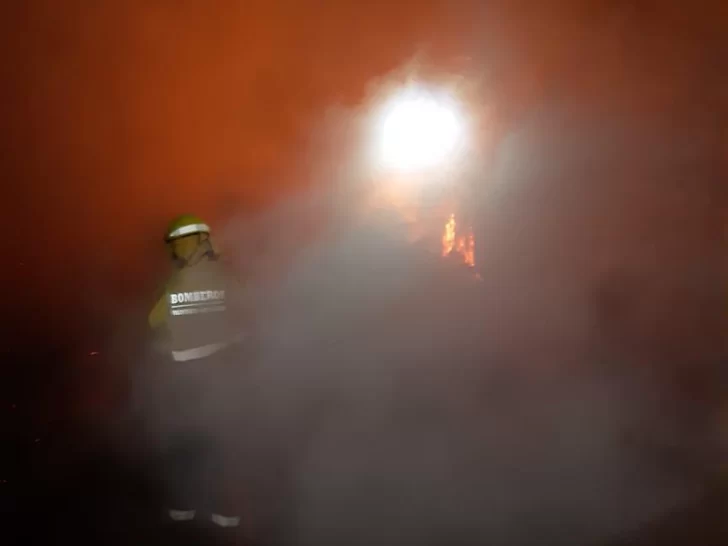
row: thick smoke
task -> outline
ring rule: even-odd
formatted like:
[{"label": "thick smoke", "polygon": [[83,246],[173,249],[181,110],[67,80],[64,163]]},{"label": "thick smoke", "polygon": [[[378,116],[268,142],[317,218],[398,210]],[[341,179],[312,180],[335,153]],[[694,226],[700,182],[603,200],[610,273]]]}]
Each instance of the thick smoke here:
[{"label": "thick smoke", "polygon": [[[618,30],[589,37],[598,45],[587,58],[578,45],[590,28],[574,21],[571,40],[524,39],[525,57],[545,58],[543,69],[498,71],[491,85],[522,90],[522,110],[511,103],[511,119],[494,121],[502,129],[490,162],[475,163],[466,181],[476,236],[480,280],[412,241],[401,211],[379,198],[383,188],[363,169],[362,158],[341,154],[362,114],[344,109],[330,115],[310,163],[317,187],[251,217],[235,218],[221,239],[245,275],[257,324],[255,349],[241,357],[237,375],[223,378],[211,397],[228,415],[220,435],[232,438],[254,522],[292,544],[599,544],[636,531],[688,499],[698,490],[710,445],[709,428],[720,320],[719,185],[712,167],[717,136],[704,111],[687,105],[704,104],[684,85],[681,70],[694,65],[689,54],[656,56],[668,34],[628,33],[631,24],[618,17],[605,24]],[[625,61],[620,49],[647,51]],[[536,28],[550,24],[533,18]]]},{"label": "thick smoke", "polygon": [[[260,526],[274,528],[290,544],[599,544],[640,528],[690,497],[696,482],[690,466],[703,452],[697,441],[681,452],[678,418],[664,413],[665,404],[682,403],[664,379],[670,367],[660,372],[649,330],[663,294],[651,287],[653,268],[666,256],[639,259],[640,246],[630,242],[622,224],[646,208],[625,195],[634,141],[667,149],[674,144],[649,139],[632,126],[605,128],[598,123],[558,113],[524,122],[504,140],[478,191],[478,259],[483,280],[407,239],[407,225],[396,210],[371,208],[366,188],[376,191],[367,176],[337,164],[323,177],[337,180],[252,217],[231,222],[223,237],[247,275],[259,346],[241,359],[241,370],[213,395],[219,402],[233,398],[224,435],[233,429],[253,516]],[[340,120],[354,126],[358,113],[343,113]],[[601,169],[612,164],[619,174],[605,176]],[[644,185],[634,189],[655,197]]]}]

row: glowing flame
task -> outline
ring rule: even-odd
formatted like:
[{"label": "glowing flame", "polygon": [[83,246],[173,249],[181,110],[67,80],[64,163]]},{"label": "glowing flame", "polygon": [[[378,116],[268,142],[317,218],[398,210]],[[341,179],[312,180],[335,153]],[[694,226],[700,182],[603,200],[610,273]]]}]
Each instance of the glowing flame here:
[{"label": "glowing flame", "polygon": [[469,266],[473,267],[475,264],[475,245],[474,236],[471,231],[466,237],[461,237],[459,240],[459,250],[463,256],[465,263]]},{"label": "glowing flame", "polygon": [[448,220],[445,225],[444,233],[442,239],[442,243],[443,247],[442,252],[443,257],[448,256],[453,249],[455,242],[456,230],[456,226],[455,215],[451,214]]},{"label": "glowing flame", "polygon": [[457,223],[455,219],[455,215],[451,214],[445,225],[442,240],[442,253],[443,257],[447,257],[455,253],[459,254],[465,264],[471,267],[475,266],[475,243],[474,236],[471,229],[469,229],[467,235],[459,235],[457,231]]}]

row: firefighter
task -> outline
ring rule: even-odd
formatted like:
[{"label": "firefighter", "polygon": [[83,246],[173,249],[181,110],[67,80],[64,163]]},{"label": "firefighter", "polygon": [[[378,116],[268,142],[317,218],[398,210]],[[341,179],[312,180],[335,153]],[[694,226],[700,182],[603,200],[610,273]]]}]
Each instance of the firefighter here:
[{"label": "firefighter", "polygon": [[162,392],[158,414],[161,426],[162,455],[168,500],[168,522],[174,530],[190,529],[190,521],[201,518],[200,510],[205,508],[205,516],[226,535],[235,535],[241,523],[239,504],[235,498],[235,437],[232,433],[236,406],[224,385],[240,375],[235,370],[243,358],[240,313],[240,293],[233,278],[225,271],[213,246],[208,225],[195,215],[184,215],[172,220],[164,236],[175,267],[161,295],[148,316],[157,353],[162,355]]}]

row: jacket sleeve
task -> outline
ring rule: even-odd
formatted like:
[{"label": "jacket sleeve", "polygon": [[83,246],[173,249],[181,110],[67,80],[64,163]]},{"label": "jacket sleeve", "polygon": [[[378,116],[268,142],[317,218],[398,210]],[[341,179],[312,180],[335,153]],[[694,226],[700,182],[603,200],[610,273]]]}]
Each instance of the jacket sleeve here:
[{"label": "jacket sleeve", "polygon": [[167,299],[166,292],[161,295],[152,308],[148,316],[148,323],[153,332],[157,332],[166,325],[167,315]]},{"label": "jacket sleeve", "polygon": [[155,303],[148,314],[148,325],[153,332],[160,332],[167,324],[168,312],[167,303],[167,299],[170,288],[175,282],[177,273],[175,272],[168,278],[157,292],[156,295],[157,298]]},{"label": "jacket sleeve", "polygon": [[148,322],[151,332],[151,340],[155,351],[165,353],[170,350],[170,337],[167,328],[168,311],[167,302],[168,287],[172,284],[174,276],[166,282],[158,293],[158,298],[148,314]]}]

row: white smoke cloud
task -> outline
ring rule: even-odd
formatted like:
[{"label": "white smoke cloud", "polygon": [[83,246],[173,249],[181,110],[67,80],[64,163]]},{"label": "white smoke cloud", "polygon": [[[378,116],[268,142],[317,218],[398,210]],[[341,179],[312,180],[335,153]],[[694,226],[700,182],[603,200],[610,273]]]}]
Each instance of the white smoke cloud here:
[{"label": "white smoke cloud", "polygon": [[[585,251],[583,238],[562,238],[584,218],[569,213],[569,204],[584,198],[576,184],[562,185],[565,201],[552,201],[541,207],[529,201],[529,191],[544,193],[537,180],[554,156],[562,179],[571,175],[575,164],[558,152],[530,156],[531,144],[517,151],[534,162],[535,173],[518,175],[520,189],[492,222],[501,228],[481,238],[484,249],[512,245],[509,252],[484,253],[484,282],[406,240],[401,222],[361,207],[360,179],[339,180],[336,193],[294,198],[227,233],[271,233],[263,250],[255,255],[260,264],[278,264],[250,277],[256,297],[261,347],[244,378],[240,441],[247,446],[244,463],[261,512],[294,544],[465,544],[600,543],[640,528],[693,494],[686,477],[668,466],[645,432],[672,426],[668,420],[654,418],[657,386],[636,368],[625,367],[605,345],[592,296],[597,276],[573,256]],[[321,221],[313,237],[296,237],[313,216]],[[592,128],[588,125],[563,129],[577,140]],[[540,125],[526,130],[538,142]],[[495,240],[502,233],[512,233],[510,240]],[[518,211],[530,213],[526,222]]]}]

